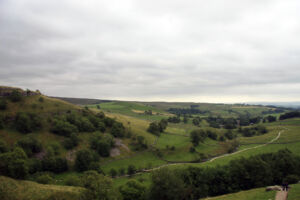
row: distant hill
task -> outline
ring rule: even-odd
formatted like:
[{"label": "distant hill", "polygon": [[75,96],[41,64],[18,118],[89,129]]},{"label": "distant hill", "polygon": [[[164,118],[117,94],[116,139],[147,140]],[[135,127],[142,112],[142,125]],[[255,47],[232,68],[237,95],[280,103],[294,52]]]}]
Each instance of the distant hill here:
[{"label": "distant hill", "polygon": [[271,106],[282,107],[287,108],[300,109],[300,102],[251,102],[248,104],[256,105]]},{"label": "distant hill", "polygon": [[111,100],[105,100],[95,99],[81,98],[77,98],[61,97],[54,97],[52,98],[60,99],[67,102],[78,105],[84,105],[97,104],[107,102],[111,102]]}]

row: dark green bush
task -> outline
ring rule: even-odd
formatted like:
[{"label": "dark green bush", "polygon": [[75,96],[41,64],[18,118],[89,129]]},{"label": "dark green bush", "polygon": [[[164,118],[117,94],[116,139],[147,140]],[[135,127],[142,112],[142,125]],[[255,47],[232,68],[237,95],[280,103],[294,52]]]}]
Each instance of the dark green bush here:
[{"label": "dark green bush", "polygon": [[2,97],[0,97],[0,110],[6,110],[7,106],[7,102],[6,99],[5,99]]},{"label": "dark green bush", "polygon": [[53,182],[54,181],[52,177],[48,174],[43,174],[39,176],[36,178],[36,180],[37,182],[43,184],[49,184]]},{"label": "dark green bush", "polygon": [[18,102],[22,100],[22,95],[20,91],[15,89],[16,90],[13,90],[9,97],[12,102]]},{"label": "dark green bush", "polygon": [[75,166],[76,170],[80,172],[82,172],[88,170],[89,170],[90,165],[92,162],[97,160],[95,154],[91,151],[86,149],[82,149],[84,150],[81,150],[76,153]]},{"label": "dark green bush", "polygon": [[22,133],[29,133],[37,130],[41,128],[42,126],[42,122],[41,118],[37,115],[32,113],[33,114],[27,113],[17,113],[15,121],[15,126],[18,131]]},{"label": "dark green bush", "polygon": [[113,122],[115,123],[113,124],[111,130],[111,134],[116,137],[124,137],[125,135],[125,128],[122,123],[117,122]]},{"label": "dark green bush", "polygon": [[69,122],[57,119],[55,120],[54,121],[51,129],[51,133],[52,132],[56,134],[68,137],[72,134],[70,133],[78,132],[78,130],[76,126],[72,124],[69,123]]},{"label": "dark green bush", "polygon": [[42,145],[40,141],[33,136],[31,135],[29,135],[22,138],[18,141],[17,141],[16,145],[22,148],[29,157],[33,155],[35,153],[39,153],[42,149]]}]

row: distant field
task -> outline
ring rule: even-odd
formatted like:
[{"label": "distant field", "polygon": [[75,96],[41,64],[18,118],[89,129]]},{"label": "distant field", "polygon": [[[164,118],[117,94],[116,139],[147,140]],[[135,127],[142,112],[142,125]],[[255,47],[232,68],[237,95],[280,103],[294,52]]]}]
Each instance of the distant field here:
[{"label": "distant field", "polygon": [[[172,115],[164,111],[141,103],[131,102],[121,102],[115,101],[117,102],[111,102],[101,103],[96,105],[90,105],[87,107],[96,108],[97,108],[97,105],[99,105],[101,110],[112,113],[117,113],[141,119],[151,120],[151,121],[155,120],[159,120]],[[149,115],[143,113],[149,110],[152,110],[153,115]]]}]

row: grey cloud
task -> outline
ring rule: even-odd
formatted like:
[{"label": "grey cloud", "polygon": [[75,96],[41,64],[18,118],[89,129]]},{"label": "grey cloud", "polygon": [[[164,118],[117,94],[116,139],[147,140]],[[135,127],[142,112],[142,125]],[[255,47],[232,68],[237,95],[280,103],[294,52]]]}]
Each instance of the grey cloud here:
[{"label": "grey cloud", "polygon": [[58,0],[46,1],[30,0],[26,1],[2,0],[0,6],[0,84],[38,89],[49,95],[95,98],[140,100],[223,101],[232,102],[250,99],[255,101],[274,100],[299,100],[300,70],[299,64],[300,48],[300,26],[299,17],[300,3],[295,0],[288,1],[272,0],[226,0],[198,1],[194,0],[152,1],[135,0],[115,1],[100,1],[92,0],[86,1]]}]

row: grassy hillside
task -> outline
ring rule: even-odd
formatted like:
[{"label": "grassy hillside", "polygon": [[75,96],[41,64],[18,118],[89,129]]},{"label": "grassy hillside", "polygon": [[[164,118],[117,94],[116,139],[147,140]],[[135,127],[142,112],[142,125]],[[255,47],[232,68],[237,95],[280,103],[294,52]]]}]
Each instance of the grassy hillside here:
[{"label": "grassy hillside", "polygon": [[[275,199],[276,191],[270,191],[266,192],[265,189],[266,188],[258,188],[256,189],[249,190],[247,191],[243,191],[236,193],[230,194],[214,197],[206,198],[201,200],[264,200]],[[289,191],[288,196],[288,200],[298,200],[300,197],[300,184],[294,184],[289,186],[292,188]]]},{"label": "grassy hillside", "polygon": [[15,180],[4,176],[0,176],[0,196],[1,200],[36,200],[45,199],[43,200],[52,199],[79,200],[81,196],[81,193],[86,189],[79,187],[51,185],[39,184],[31,181]]}]

